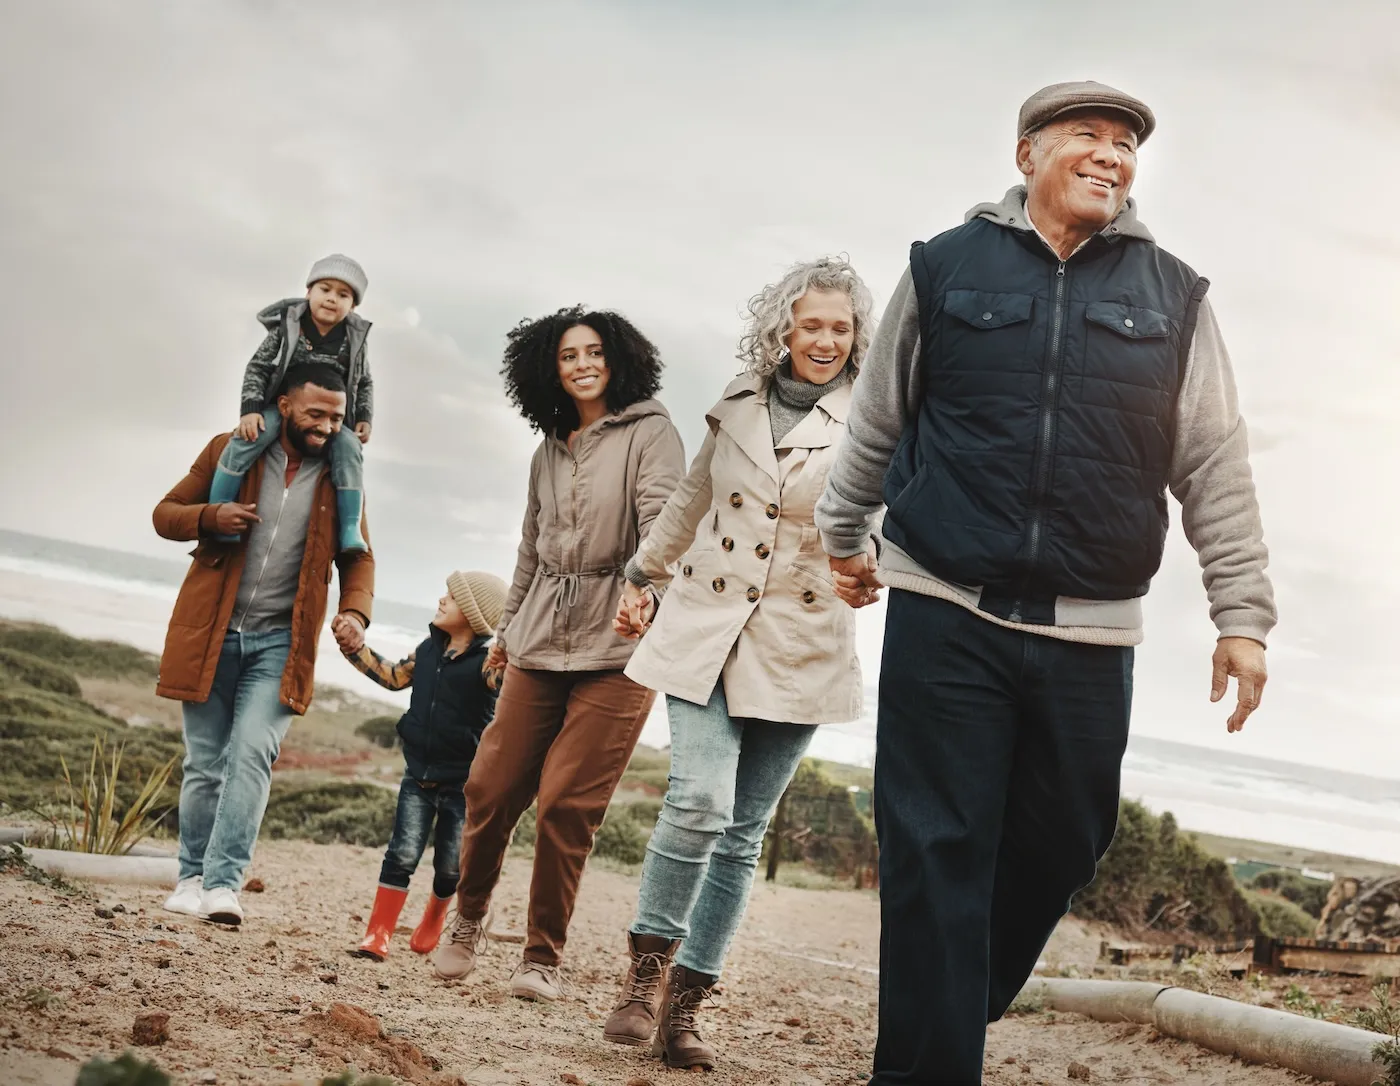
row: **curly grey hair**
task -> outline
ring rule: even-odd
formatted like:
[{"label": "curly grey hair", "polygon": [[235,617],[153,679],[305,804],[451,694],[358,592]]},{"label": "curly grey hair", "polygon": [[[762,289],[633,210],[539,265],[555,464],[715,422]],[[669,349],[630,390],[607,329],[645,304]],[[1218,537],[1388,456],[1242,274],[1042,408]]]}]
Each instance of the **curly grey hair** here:
[{"label": "curly grey hair", "polygon": [[871,293],[845,256],[841,255],[796,264],[776,283],[769,285],[748,301],[748,320],[745,332],[739,342],[738,357],[746,371],[760,377],[770,377],[787,355],[787,342],[794,328],[793,305],[810,289],[838,291],[848,295],[854,318],[854,337],[848,364],[854,372],[858,371],[872,338],[874,320],[872,316],[873,300]]}]

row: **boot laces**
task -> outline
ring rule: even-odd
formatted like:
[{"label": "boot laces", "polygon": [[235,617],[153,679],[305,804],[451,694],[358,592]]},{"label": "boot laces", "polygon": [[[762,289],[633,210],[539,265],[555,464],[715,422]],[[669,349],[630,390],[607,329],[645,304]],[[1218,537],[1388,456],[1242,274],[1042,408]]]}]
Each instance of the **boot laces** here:
[{"label": "boot laces", "polygon": [[702,986],[678,989],[671,1007],[670,1020],[670,1030],[673,1035],[685,1032],[694,1034],[698,1039],[701,1035],[696,1020],[696,1015],[701,1007],[708,1003],[713,1006],[716,1002],[711,988]]},{"label": "boot laces", "polygon": [[635,961],[635,968],[629,973],[628,986],[621,1001],[622,1003],[635,1002],[650,1003],[655,997],[660,986],[669,955],[655,952],[638,955]]},{"label": "boot laces", "polygon": [[550,965],[525,959],[516,968],[513,976],[521,976],[532,971],[539,973],[545,980],[553,985],[563,994],[568,994],[570,990],[567,980],[561,967],[557,965]]},{"label": "boot laces", "polygon": [[454,915],[448,935],[449,942],[470,946],[474,952],[479,951],[486,938],[485,925],[484,921],[480,919],[469,919],[458,913]]}]

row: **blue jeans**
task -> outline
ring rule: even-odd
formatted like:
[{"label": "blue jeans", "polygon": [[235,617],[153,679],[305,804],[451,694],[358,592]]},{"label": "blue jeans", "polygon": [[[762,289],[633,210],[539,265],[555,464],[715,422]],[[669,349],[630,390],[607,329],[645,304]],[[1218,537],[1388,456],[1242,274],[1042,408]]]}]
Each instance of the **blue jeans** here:
[{"label": "blue jeans", "polygon": [[634,933],[684,940],[675,961],[696,972],[718,976],[735,932],[743,918],[768,824],[816,731],[814,726],[730,717],[721,680],[704,707],[670,696],[666,701],[672,736],[668,791],[644,861]]},{"label": "blue jeans", "polygon": [[[217,466],[226,481],[231,477],[239,481],[280,437],[283,422],[277,404],[273,403],[263,410],[264,430],[251,443],[235,434],[223,451]],[[327,452],[332,483],[338,489],[363,490],[363,446],[348,422],[329,440]],[[238,483],[234,481],[232,494],[211,495],[211,502],[236,500]]]},{"label": "blue jeans", "polygon": [[985,1026],[1001,1016],[1032,971],[1047,940],[1076,892],[1091,881],[1116,829],[1121,759],[1129,736],[1133,649],[1082,644],[1002,627],[957,604],[896,589],[889,596],[880,682],[874,800],[879,849],[881,921],[879,1027],[871,1086],[939,1083],[948,1086],[975,1086],[982,1081]]},{"label": "blue jeans", "polygon": [[431,834],[434,846],[434,870],[433,893],[438,899],[454,896],[459,878],[459,854],[465,815],[464,781],[424,784],[406,773],[401,782],[392,834],[383,859],[379,880],[381,886],[407,890]]},{"label": "blue jeans", "polygon": [[179,804],[179,878],[203,875],[205,888],[240,889],[268,802],[272,767],[294,715],[280,700],[280,687],[291,644],[290,629],[251,633],[228,632],[224,640],[210,694],[204,703],[183,703],[183,731],[186,750]]}]

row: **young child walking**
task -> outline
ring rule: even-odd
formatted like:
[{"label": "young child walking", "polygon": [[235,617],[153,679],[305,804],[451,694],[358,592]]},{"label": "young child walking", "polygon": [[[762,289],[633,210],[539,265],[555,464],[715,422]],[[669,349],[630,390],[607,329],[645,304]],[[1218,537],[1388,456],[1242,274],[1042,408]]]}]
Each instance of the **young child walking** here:
[{"label": "young child walking", "polygon": [[506,584],[487,572],[456,572],[447,577],[447,593],[440,599],[426,639],[406,659],[393,664],[359,640],[344,653],[352,665],[390,691],[412,686],[410,706],[397,725],[406,763],[391,837],[385,853],[367,933],[355,954],[382,961],[388,955],[390,939],[406,901],[409,884],[431,834],[434,845],[432,894],[410,941],[410,949],[423,955],[435,949],[459,880],[459,854],[465,815],[464,787],[482,732],[493,717],[497,695],[485,672],[488,646],[504,607]]},{"label": "young child walking", "polygon": [[[241,390],[240,423],[219,461],[208,501],[212,504],[237,501],[243,476],[279,437],[281,421],[276,400],[292,368],[309,363],[327,364],[344,378],[347,392],[346,425],[332,438],[328,448],[332,482],[337,490],[338,552],[351,553],[369,550],[360,528],[363,509],[362,445],[368,441],[372,430],[373,388],[365,343],[371,324],[353,311],[362,301],[368,284],[365,272],[356,261],[339,253],[317,260],[308,276],[306,297],[283,299],[263,309],[256,318],[268,330],[265,339],[247,364]],[[239,536],[215,536],[222,542],[236,542]]]}]

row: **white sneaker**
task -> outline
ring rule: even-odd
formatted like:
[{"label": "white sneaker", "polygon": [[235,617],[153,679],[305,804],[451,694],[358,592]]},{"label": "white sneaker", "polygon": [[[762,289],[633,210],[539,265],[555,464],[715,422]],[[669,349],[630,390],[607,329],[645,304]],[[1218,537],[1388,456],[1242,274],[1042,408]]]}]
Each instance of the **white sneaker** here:
[{"label": "white sneaker", "polygon": [[202,891],[199,913],[200,919],[212,922],[237,926],[242,922],[244,915],[237,893],[230,888],[220,887],[211,890],[207,889]]},{"label": "white sneaker", "polygon": [[162,908],[166,911],[196,917],[200,915],[202,892],[202,875],[195,875],[178,881],[175,890],[164,902]]}]

